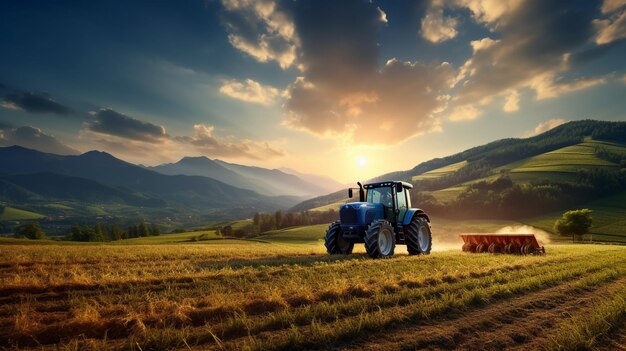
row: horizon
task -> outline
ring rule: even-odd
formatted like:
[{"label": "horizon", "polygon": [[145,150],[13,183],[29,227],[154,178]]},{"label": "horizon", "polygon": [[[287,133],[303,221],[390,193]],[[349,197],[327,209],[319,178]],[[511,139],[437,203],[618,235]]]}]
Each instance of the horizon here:
[{"label": "horizon", "polygon": [[328,176],[344,184],[372,178],[393,171],[410,169],[424,161],[453,154],[494,140],[534,136],[569,121],[586,120],[625,121],[626,95],[626,1],[573,1],[565,4],[541,1],[482,2],[478,1],[427,1],[409,5],[379,1],[288,1],[201,0],[186,2],[79,3],[63,2],[7,2],[0,4],[0,43],[7,49],[0,58],[0,146],[17,145],[49,153],[74,154],[98,150],[128,162],[148,166],[177,162],[183,158],[203,156],[231,163]]}]

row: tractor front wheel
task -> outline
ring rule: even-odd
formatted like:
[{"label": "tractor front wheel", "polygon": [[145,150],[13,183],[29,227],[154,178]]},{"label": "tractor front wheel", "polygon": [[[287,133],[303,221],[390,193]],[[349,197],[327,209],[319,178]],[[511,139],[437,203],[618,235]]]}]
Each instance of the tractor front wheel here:
[{"label": "tractor front wheel", "polygon": [[371,258],[387,258],[393,256],[395,247],[395,234],[393,228],[389,222],[384,220],[376,220],[369,225],[364,237],[366,251]]},{"label": "tractor front wheel", "polygon": [[423,217],[413,217],[411,223],[405,227],[405,239],[409,255],[428,254],[430,253],[432,246],[432,237],[430,227],[427,220]]},{"label": "tractor front wheel", "polygon": [[343,237],[343,235],[339,220],[331,224],[327,230],[325,237],[325,245],[327,249],[328,254],[342,254],[347,255],[352,253],[354,245],[354,243],[346,240]]}]

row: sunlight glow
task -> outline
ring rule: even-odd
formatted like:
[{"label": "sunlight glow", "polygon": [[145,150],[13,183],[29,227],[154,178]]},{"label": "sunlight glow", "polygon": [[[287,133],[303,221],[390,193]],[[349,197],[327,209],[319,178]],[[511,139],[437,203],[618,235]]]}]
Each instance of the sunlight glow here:
[{"label": "sunlight glow", "polygon": [[359,156],[358,159],[358,164],[361,168],[362,167],[366,166],[367,162],[367,159],[365,157],[361,156]]}]

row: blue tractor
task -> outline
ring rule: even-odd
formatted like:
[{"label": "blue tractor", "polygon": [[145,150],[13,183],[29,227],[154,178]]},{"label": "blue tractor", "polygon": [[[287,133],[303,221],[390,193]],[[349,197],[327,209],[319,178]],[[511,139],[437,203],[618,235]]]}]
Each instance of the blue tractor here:
[{"label": "blue tractor", "polygon": [[[422,209],[411,208],[411,200],[409,190],[413,187],[409,183],[397,181],[386,181],[362,185],[359,181],[359,202],[353,202],[342,205],[339,210],[340,220],[331,224],[325,235],[325,245],[329,254],[351,254],[355,243],[364,243],[368,255],[373,258],[385,258],[393,256],[396,243],[407,245],[407,249],[410,255],[429,254],[432,246],[432,240],[429,216]],[[349,188],[348,193],[349,197],[353,198],[353,189]]]}]

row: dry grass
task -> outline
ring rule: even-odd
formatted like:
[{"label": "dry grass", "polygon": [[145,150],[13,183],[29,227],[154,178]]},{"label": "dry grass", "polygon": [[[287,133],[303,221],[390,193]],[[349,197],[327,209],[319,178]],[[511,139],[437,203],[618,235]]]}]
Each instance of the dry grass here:
[{"label": "dry grass", "polygon": [[551,246],[545,256],[472,255],[455,252],[438,252],[428,256],[411,257],[399,255],[390,260],[372,260],[361,254],[344,257],[330,257],[324,254],[323,246],[222,241],[205,244],[150,245],[0,246],[0,347],[19,347],[83,349],[127,349],[156,350],[176,348],[256,349],[322,348],[360,339],[367,335],[392,329],[399,324],[417,325],[483,308],[493,303],[557,286],[566,285],[573,291],[585,291],[622,278],[626,272],[626,248],[603,246]]}]

